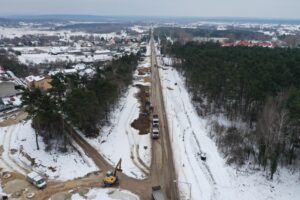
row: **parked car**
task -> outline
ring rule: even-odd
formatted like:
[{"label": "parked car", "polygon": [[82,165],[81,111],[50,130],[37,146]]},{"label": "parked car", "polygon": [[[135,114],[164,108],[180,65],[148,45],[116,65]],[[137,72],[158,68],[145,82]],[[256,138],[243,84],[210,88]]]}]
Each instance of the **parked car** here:
[{"label": "parked car", "polygon": [[159,119],[157,114],[154,114],[153,117],[152,121],[154,126],[156,124],[159,125]]},{"label": "parked car", "polygon": [[200,153],[200,157],[202,161],[206,161],[206,157],[207,159],[206,154],[207,153],[202,152]]},{"label": "parked car", "polygon": [[4,193],[1,193],[0,191],[0,200],[8,200],[8,195]]},{"label": "parked car", "polygon": [[159,129],[159,125],[157,124],[153,124],[152,129],[152,139],[158,139],[160,135]]},{"label": "parked car", "polygon": [[26,178],[28,182],[29,182],[38,188],[41,189],[45,188],[47,184],[46,183],[45,179],[37,173],[33,171],[34,172],[30,172],[29,175],[28,173]]}]

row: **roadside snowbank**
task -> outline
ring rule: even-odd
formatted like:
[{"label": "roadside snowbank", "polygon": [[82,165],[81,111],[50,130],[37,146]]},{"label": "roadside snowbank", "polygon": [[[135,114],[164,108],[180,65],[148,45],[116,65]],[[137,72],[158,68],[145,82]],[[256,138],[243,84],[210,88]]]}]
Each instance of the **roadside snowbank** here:
[{"label": "roadside snowbank", "polygon": [[[178,175],[178,184],[181,194],[189,199],[189,193],[191,189],[192,199],[196,200],[201,199],[205,200],[218,199],[234,200],[238,198],[245,200],[266,200],[264,199],[294,200],[298,199],[300,195],[300,177],[299,173],[292,174],[283,169],[279,170],[273,181],[267,180],[263,172],[250,170],[237,170],[225,164],[225,160],[221,157],[214,142],[210,139],[209,134],[210,129],[209,124],[209,119],[200,118],[197,114],[194,108],[189,95],[185,87],[184,81],[180,74],[172,68],[165,68],[160,70],[164,96],[170,130],[170,134],[172,146],[177,151],[173,151],[175,164]],[[201,161],[200,156],[201,152],[207,152],[207,161]]]},{"label": "roadside snowbank", "polygon": [[[140,179],[146,178],[146,176],[141,170],[142,166],[139,165],[139,161],[136,160],[138,156],[143,159],[144,162],[150,163],[151,159],[151,152],[150,139],[149,135],[139,135],[138,130],[131,127],[131,123],[138,118],[139,114],[139,104],[138,100],[135,96],[138,91],[138,87],[130,87],[127,94],[121,99],[119,107],[115,111],[112,115],[110,122],[110,125],[103,127],[98,138],[92,139],[85,139],[104,156],[108,162],[115,166],[119,159],[122,158],[122,166],[123,172],[129,176]],[[148,149],[139,148],[139,154],[140,155],[136,155],[138,146],[146,146]]]},{"label": "roadside snowbank", "polygon": [[[91,139],[89,138],[85,138],[113,167],[122,157],[122,169],[125,174],[131,177],[139,179],[145,179],[149,173],[149,169],[151,164],[151,139],[149,134],[145,135],[139,135],[139,131],[131,127],[131,123],[138,118],[140,110],[140,104],[136,96],[139,90],[139,89],[133,85],[140,84],[150,86],[150,82],[143,82],[142,77],[138,75],[138,71],[134,72],[135,80],[132,85],[128,90],[128,91],[120,101],[118,106],[111,115],[110,124],[101,129],[99,137]],[[146,66],[150,66],[150,58],[146,58],[145,61],[139,64],[138,68],[143,68]],[[149,52],[150,47],[148,44],[147,48],[147,52]]]},{"label": "roadside snowbank", "polygon": [[73,143],[77,151],[73,149],[66,153],[60,153],[55,150],[48,152],[45,151],[45,145],[40,136],[39,139],[40,150],[37,150],[34,130],[31,126],[31,121],[29,121],[24,124],[20,123],[16,125],[2,128],[0,128],[0,137],[1,145],[4,145],[4,150],[2,160],[5,168],[9,170],[14,170],[24,174],[32,170],[36,171],[47,176],[51,179],[60,180],[71,180],[75,178],[82,177],[91,172],[99,170],[90,158],[85,155],[85,154],[79,146]]}]

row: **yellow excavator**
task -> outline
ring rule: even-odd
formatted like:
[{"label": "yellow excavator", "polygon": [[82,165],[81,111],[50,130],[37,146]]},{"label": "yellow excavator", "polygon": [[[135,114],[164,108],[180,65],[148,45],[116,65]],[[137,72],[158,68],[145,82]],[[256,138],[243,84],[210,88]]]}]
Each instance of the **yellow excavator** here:
[{"label": "yellow excavator", "polygon": [[118,185],[119,183],[118,177],[117,175],[117,171],[122,172],[121,165],[122,159],[120,159],[117,164],[113,171],[109,171],[106,173],[106,177],[103,179],[104,185],[104,187],[111,187],[115,185]]}]

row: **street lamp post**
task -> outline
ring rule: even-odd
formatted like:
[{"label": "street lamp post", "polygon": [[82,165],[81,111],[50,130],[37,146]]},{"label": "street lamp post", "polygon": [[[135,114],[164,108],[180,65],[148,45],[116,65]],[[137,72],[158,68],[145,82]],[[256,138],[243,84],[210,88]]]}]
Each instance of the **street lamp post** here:
[{"label": "street lamp post", "polygon": [[175,183],[179,183],[188,185],[189,189],[189,200],[191,200],[191,194],[192,186],[190,182],[187,182],[179,181],[176,179],[172,181]]}]

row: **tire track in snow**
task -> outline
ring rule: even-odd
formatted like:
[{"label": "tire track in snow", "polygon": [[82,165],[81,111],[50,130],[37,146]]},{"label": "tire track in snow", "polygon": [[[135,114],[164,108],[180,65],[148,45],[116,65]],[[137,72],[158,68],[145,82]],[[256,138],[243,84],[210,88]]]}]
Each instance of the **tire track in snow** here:
[{"label": "tire track in snow", "polygon": [[11,158],[10,152],[11,148],[10,145],[13,134],[15,132],[16,126],[19,128],[19,125],[14,125],[15,126],[11,126],[7,129],[6,130],[3,142],[3,145],[4,151],[2,155],[2,160],[11,170],[16,171],[22,174],[26,174],[29,170],[24,168],[23,167],[18,164],[20,163],[15,162],[13,158]]},{"label": "tire track in snow", "polygon": [[[196,152],[200,152],[201,153],[202,152],[199,140],[198,139],[196,136],[195,132],[193,131],[193,127],[191,121],[190,116],[189,116],[183,100],[184,99],[180,98],[182,107],[183,109],[183,113],[184,113],[189,124],[189,128],[187,129],[191,129],[192,137],[190,137],[190,141],[192,144],[195,140],[196,144],[196,150],[197,151],[192,154],[196,160],[200,169],[201,169],[206,178],[210,184],[212,189],[212,194],[210,199],[215,199],[217,198],[217,194],[219,194],[218,189],[216,186],[216,182],[210,169],[208,165],[201,160],[201,158],[199,161],[199,157]],[[186,146],[187,145],[189,146],[189,144],[187,144],[185,145],[184,146],[185,150],[185,154],[187,155],[188,162],[190,163],[191,167],[193,170],[194,176],[197,177],[194,172],[193,166],[190,160],[189,155],[191,155],[187,153]],[[173,72],[174,81],[175,79],[177,83],[181,81],[175,77],[175,75]],[[182,93],[181,91],[181,87],[179,86],[177,87],[180,94]],[[185,143],[185,133],[183,138]],[[199,184],[198,179],[196,179],[196,180]],[[186,131],[187,130],[183,131],[186,132]]]},{"label": "tire track in snow", "polygon": [[[138,103],[136,103],[129,107],[131,107],[129,113],[127,113],[128,117],[125,121],[124,124],[125,130],[124,130],[127,137],[128,143],[130,147],[130,158],[135,166],[142,172],[142,174],[147,176],[150,174],[150,170],[145,163],[141,162],[143,160],[139,157],[137,145],[133,135],[132,129],[131,124],[133,122],[134,114],[136,110],[138,107]],[[114,131],[119,131],[115,129],[119,123],[120,125],[122,116],[123,115],[119,114],[114,120],[113,124],[106,135],[106,139],[108,139],[109,135]],[[126,101],[122,104],[120,103],[119,107],[116,109],[121,113],[124,108],[128,105],[128,101]],[[115,164],[113,160],[109,157],[111,156],[99,152],[101,155],[113,165]],[[130,92],[128,92],[136,87],[130,87],[124,96],[125,100],[126,99]],[[102,137],[98,139],[98,141],[101,145],[101,142],[104,138],[102,138]],[[139,176],[135,172],[131,172],[133,174],[137,177]]]},{"label": "tire track in snow", "polygon": [[139,154],[136,152],[138,151],[137,146],[135,139],[135,138],[133,135],[132,129],[131,124],[134,120],[135,116],[134,115],[135,112],[138,107],[139,103],[135,103],[132,107],[130,111],[129,117],[127,118],[126,125],[126,132],[129,144],[130,144],[130,150],[131,158],[136,167],[140,170],[147,176],[149,176],[150,172],[146,166],[145,164],[140,162],[141,158],[139,158]]}]

